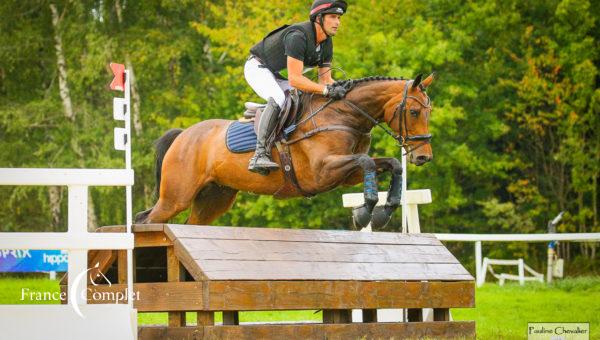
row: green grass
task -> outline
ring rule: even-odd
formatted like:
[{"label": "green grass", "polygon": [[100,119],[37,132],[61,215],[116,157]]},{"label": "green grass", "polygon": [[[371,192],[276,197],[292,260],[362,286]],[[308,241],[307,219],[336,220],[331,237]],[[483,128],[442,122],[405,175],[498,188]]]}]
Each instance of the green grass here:
[{"label": "green grass", "polygon": [[[452,309],[452,315],[455,320],[475,320],[477,324],[477,334],[479,339],[525,339],[527,322],[590,322],[591,339],[600,339],[600,277],[583,277],[557,281],[551,285],[536,283],[528,283],[523,287],[513,283],[507,283],[503,288],[493,283],[488,283],[476,290],[476,309]],[[59,292],[58,282],[46,279],[23,279],[0,277],[0,304],[43,303],[60,303],[56,301],[22,301],[22,288],[27,288],[33,292]],[[285,321],[321,320],[323,314],[312,311],[287,311],[283,312],[245,312],[240,315],[240,322],[264,321],[269,322]],[[138,321],[142,325],[167,324],[167,313],[140,313]],[[188,324],[195,324],[195,313],[187,313]],[[223,319],[220,312],[214,317],[218,323]]]},{"label": "green grass", "polygon": [[[29,298],[28,292],[37,292],[60,293],[59,281],[39,278],[27,279],[20,278],[0,277],[0,304],[60,304],[60,301],[56,301],[38,300]],[[23,296],[23,292],[25,292],[25,296]]]},{"label": "green grass", "polygon": [[526,339],[527,322],[590,322],[590,339],[600,339],[600,277],[584,277],[558,281],[550,285],[538,283],[528,283],[524,286],[520,286],[516,283],[508,283],[501,287],[493,283],[487,283],[482,287],[476,290],[476,309],[453,309],[452,313],[454,320],[477,320],[477,336],[481,339]]}]

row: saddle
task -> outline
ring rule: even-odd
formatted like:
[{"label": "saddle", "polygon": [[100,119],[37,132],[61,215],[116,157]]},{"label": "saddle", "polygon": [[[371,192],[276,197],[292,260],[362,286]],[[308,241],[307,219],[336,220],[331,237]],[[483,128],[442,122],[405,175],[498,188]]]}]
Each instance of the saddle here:
[{"label": "saddle", "polygon": [[[282,108],[279,114],[278,123],[272,134],[268,139],[267,144],[268,147],[272,147],[273,143],[277,140],[287,137],[292,131],[286,131],[285,129],[294,124],[299,118],[299,112],[301,112],[300,97],[299,90],[293,89],[285,92],[286,99]],[[263,110],[267,104],[263,104],[251,102],[246,102],[245,105],[246,110],[243,114],[243,118],[240,120],[248,122],[254,120],[254,131],[257,132],[258,128],[258,123]]]},{"label": "saddle", "polygon": [[[295,89],[286,92],[286,99],[279,115],[278,122],[272,133],[267,140],[267,149],[270,151],[275,144],[279,154],[282,169],[284,173],[285,181],[284,185],[273,195],[277,198],[283,198],[291,196],[296,192],[306,197],[311,197],[315,194],[306,191],[301,188],[295,173],[291,155],[287,141],[288,137],[292,134],[300,117],[302,111],[301,98],[301,93]],[[240,120],[242,122],[253,122],[254,132],[256,133],[258,129],[258,124],[262,111],[267,105],[251,102],[246,102],[245,105],[246,110]]]}]

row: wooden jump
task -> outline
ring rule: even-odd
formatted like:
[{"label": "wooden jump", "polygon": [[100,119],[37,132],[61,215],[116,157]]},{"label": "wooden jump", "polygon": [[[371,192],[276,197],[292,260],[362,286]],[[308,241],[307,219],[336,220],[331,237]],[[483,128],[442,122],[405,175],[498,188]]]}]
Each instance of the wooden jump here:
[{"label": "wooden jump", "polygon": [[[249,339],[270,338],[339,339],[372,338],[475,338],[475,321],[449,321],[449,308],[474,307],[474,279],[448,250],[431,234],[368,233],[337,231],[200,226],[162,224],[158,225],[134,225],[137,268],[134,289],[139,295],[133,306],[140,312],[169,312],[168,326],[138,327],[138,339]],[[101,250],[89,252],[90,268],[97,264],[102,273],[115,272],[116,278],[111,287],[105,284],[89,285],[88,303],[111,303],[110,299],[97,299],[111,295],[102,293],[124,291],[126,280],[126,252]],[[239,311],[271,311],[276,310],[323,310],[323,323],[263,324],[239,324]],[[165,266],[161,281],[141,282],[143,247],[156,252],[149,257],[155,267]],[[383,308],[408,308],[408,322],[378,323],[376,310]],[[421,308],[434,308],[434,322],[422,322]],[[351,323],[351,309],[363,309],[363,323]],[[197,325],[186,325],[185,312],[197,312]],[[101,227],[100,232],[115,232],[125,229],[121,226]],[[215,325],[214,312],[223,312],[223,325]]]}]

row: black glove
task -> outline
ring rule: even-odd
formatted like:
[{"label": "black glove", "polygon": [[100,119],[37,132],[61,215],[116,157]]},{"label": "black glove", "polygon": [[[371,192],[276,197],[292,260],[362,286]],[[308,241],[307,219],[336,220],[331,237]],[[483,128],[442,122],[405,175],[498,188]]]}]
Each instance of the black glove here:
[{"label": "black glove", "polygon": [[347,90],[344,86],[340,85],[330,84],[331,85],[327,85],[327,92],[326,97],[336,100],[342,99],[346,94]]}]

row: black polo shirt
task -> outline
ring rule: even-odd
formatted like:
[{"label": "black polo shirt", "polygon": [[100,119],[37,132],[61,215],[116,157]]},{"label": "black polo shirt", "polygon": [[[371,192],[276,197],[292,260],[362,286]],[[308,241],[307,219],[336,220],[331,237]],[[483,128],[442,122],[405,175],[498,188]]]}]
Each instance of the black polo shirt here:
[{"label": "black polo shirt", "polygon": [[315,47],[316,55],[311,59],[307,51],[307,40],[304,32],[297,30],[292,30],[283,37],[285,51],[285,55],[304,62],[304,67],[317,67],[330,66],[333,55],[333,48],[332,39],[328,38],[320,44]]},{"label": "black polo shirt", "polygon": [[303,62],[306,68],[330,66],[333,54],[333,47],[332,38],[329,37],[318,45],[316,43],[316,31],[313,23],[308,21],[289,26],[285,25],[271,32],[261,41],[253,46],[250,51],[251,54],[259,58],[267,68],[276,74],[287,68],[287,57],[289,56]]}]

